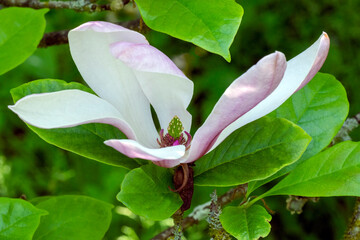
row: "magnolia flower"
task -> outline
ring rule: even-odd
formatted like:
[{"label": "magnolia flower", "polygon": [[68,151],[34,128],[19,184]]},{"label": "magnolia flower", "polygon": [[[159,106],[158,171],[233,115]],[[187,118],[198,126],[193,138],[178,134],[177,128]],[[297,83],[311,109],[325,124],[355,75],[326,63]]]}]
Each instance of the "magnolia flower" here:
[{"label": "magnolia flower", "polygon": [[[115,126],[126,135],[128,139],[109,139],[103,143],[131,158],[147,159],[160,166],[170,168],[183,163],[192,163],[219,145],[226,137],[239,128],[269,113],[277,108],[295,92],[300,89],[310,81],[323,65],[329,49],[329,38],[324,32],[315,43],[299,55],[287,62],[283,53],[276,52],[264,57],[231,84],[221,97],[204,123],[196,132],[192,139],[189,133],[192,119],[187,109],[193,94],[193,84],[166,55],[149,44],[143,35],[113,24],[104,22],[88,22],[69,32],[70,51],[78,69],[86,82],[97,95],[74,89],[55,92],[29,95],[21,99],[14,105],[9,107],[25,122],[36,127],[46,129],[71,127],[88,123],[103,123]],[[150,105],[155,109],[161,129],[159,134],[152,118]]]}]

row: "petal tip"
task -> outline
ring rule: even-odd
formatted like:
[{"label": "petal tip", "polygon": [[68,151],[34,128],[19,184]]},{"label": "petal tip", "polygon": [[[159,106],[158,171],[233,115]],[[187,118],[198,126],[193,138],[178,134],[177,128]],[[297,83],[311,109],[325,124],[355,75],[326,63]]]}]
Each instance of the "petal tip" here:
[{"label": "petal tip", "polygon": [[324,31],[323,30],[322,36],[327,39],[329,39],[329,38],[328,34]]},{"label": "petal tip", "polygon": [[286,58],[285,54],[279,51],[276,51],[273,53],[275,57],[277,62],[282,62],[286,63]]},{"label": "petal tip", "polygon": [[321,40],[322,44],[327,46],[329,49],[330,45],[330,39],[327,33],[325,32],[323,32],[321,36]]},{"label": "petal tip", "polygon": [[102,32],[113,31],[126,30],[128,30],[123,27],[122,26],[107,22],[101,21],[89,21],[71,30],[70,32],[77,31],[85,31],[90,30]]},{"label": "petal tip", "polygon": [[16,114],[18,114],[16,110],[17,110],[17,108],[16,103],[13,105],[9,105],[7,106],[10,110]]},{"label": "petal tip", "polygon": [[269,55],[268,55],[271,60],[274,64],[274,69],[276,69],[276,72],[281,72],[283,73],[285,71],[287,62],[286,63],[286,58],[285,54],[279,51],[275,51],[275,52]]},{"label": "petal tip", "polygon": [[16,109],[15,111],[16,106],[14,105],[9,105],[7,106],[8,108],[9,109],[16,114],[17,114]]},{"label": "petal tip", "polygon": [[259,60],[259,62],[261,61],[268,60],[276,62],[282,61],[286,62],[286,58],[284,54],[283,53],[279,51],[276,51],[266,56]]}]

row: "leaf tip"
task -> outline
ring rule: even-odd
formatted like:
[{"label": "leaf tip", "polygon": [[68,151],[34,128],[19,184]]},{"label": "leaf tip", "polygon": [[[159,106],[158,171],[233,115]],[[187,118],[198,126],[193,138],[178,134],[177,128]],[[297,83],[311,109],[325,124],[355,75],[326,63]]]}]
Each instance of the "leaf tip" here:
[{"label": "leaf tip", "polygon": [[231,62],[231,56],[229,50],[228,50],[220,55],[229,63]]}]

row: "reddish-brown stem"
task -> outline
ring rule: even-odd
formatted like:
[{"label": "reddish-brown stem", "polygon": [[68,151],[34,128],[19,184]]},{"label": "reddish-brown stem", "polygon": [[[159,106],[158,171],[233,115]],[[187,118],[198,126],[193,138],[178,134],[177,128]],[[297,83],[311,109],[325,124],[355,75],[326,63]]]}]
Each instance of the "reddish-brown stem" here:
[{"label": "reddish-brown stem", "polygon": [[174,192],[180,192],[186,185],[188,181],[189,177],[189,168],[187,164],[185,163],[186,164],[181,164],[181,165],[183,172],[183,176],[182,185],[178,188],[174,190],[169,187],[170,190]]}]

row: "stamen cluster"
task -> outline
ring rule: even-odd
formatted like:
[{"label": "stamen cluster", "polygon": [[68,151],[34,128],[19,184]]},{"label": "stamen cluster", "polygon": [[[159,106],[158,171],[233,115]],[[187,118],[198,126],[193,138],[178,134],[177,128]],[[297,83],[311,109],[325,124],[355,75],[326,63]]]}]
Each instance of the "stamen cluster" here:
[{"label": "stamen cluster", "polygon": [[[164,129],[161,129],[159,133],[159,135],[160,139],[157,139],[158,145],[159,143],[160,148],[179,145],[184,145],[186,148],[187,151],[190,147],[190,144],[192,139],[191,135],[186,131],[180,134],[181,135],[177,138],[172,137],[169,133],[166,133],[164,136]],[[183,133],[185,133],[187,137],[188,138],[185,138]]]}]

